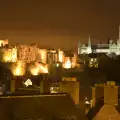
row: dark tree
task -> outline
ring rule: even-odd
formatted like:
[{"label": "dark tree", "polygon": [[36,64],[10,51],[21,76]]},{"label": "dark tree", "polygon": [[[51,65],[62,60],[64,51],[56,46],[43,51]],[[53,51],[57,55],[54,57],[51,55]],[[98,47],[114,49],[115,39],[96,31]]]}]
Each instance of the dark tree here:
[{"label": "dark tree", "polygon": [[100,71],[104,76],[105,74],[105,76],[108,82],[109,81],[114,81],[119,83],[120,82],[119,78],[120,80],[120,75],[119,71],[120,67],[120,59],[115,58],[117,59],[106,57],[108,56],[103,56],[105,57],[101,57],[100,60]]}]

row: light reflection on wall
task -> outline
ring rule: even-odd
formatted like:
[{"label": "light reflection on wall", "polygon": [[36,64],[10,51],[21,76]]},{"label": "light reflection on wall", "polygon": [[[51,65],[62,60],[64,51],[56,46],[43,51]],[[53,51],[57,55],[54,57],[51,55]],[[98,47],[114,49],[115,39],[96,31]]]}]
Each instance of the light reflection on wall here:
[{"label": "light reflection on wall", "polygon": [[12,62],[16,62],[17,60],[17,49],[16,48],[12,48],[12,52],[11,55],[12,53],[11,60]]},{"label": "light reflection on wall", "polygon": [[13,75],[18,76],[23,76],[25,73],[25,67],[26,67],[25,63],[21,62],[23,61],[19,61],[17,62],[12,64],[11,70],[12,70]]},{"label": "light reflection on wall", "polygon": [[15,48],[7,48],[9,49],[4,48],[1,50],[2,54],[2,62],[16,62],[17,60],[17,49]]},{"label": "light reflection on wall", "polygon": [[73,66],[71,66],[72,64],[69,57],[66,57],[65,62],[64,64],[63,62],[63,68],[69,69]]},{"label": "light reflection on wall", "polygon": [[48,73],[48,69],[47,65],[45,65],[38,63],[33,64],[35,65],[31,65],[29,69],[32,75],[36,75],[35,76],[40,74],[41,73]]},{"label": "light reflection on wall", "polygon": [[73,57],[64,57],[64,61],[66,62],[63,62],[63,68],[69,69],[70,68],[74,68],[76,66],[77,60],[77,55],[75,53]]},{"label": "light reflection on wall", "polygon": [[45,64],[46,64],[47,52],[47,50],[45,49],[41,49],[40,48],[39,53],[41,57],[41,62]]},{"label": "light reflection on wall", "polygon": [[8,43],[8,39],[4,40],[0,40],[0,47],[3,46],[7,45]]},{"label": "light reflection on wall", "polygon": [[73,54],[75,55],[72,57],[72,67],[73,69],[76,65],[77,61],[77,54]]},{"label": "light reflection on wall", "polygon": [[59,62],[64,62],[64,52],[60,50],[59,51],[58,53],[59,57]]}]

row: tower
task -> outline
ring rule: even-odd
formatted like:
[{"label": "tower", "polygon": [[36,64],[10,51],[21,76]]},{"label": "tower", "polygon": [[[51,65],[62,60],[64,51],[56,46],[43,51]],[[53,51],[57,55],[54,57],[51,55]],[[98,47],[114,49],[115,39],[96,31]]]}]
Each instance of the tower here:
[{"label": "tower", "polygon": [[119,33],[117,43],[116,53],[117,55],[120,54],[120,24],[119,27]]},{"label": "tower", "polygon": [[81,44],[79,39],[78,44],[78,56],[81,52]]},{"label": "tower", "polygon": [[119,36],[118,40],[120,41],[120,24],[119,27]]},{"label": "tower", "polygon": [[92,53],[91,46],[91,37],[89,35],[88,44],[87,50],[88,54],[91,53]]},{"label": "tower", "polygon": [[91,47],[91,37],[89,35],[88,43],[88,47]]},{"label": "tower", "polygon": [[118,46],[120,43],[120,24],[119,27],[119,33],[117,43]]},{"label": "tower", "polygon": [[119,33],[117,42],[117,46],[120,46],[120,25],[119,27]]}]

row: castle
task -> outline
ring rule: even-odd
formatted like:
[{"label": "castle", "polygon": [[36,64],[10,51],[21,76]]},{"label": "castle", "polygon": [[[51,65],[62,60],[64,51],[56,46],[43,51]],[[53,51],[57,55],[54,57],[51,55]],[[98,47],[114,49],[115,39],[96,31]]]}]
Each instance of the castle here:
[{"label": "castle", "polygon": [[105,44],[102,44],[92,45],[91,41],[91,37],[89,35],[88,44],[81,44],[79,40],[78,49],[78,56],[79,54],[83,54],[98,53],[104,53],[108,54],[115,53],[116,55],[120,55],[120,25],[119,27],[119,37],[117,41],[118,42],[113,42],[113,40],[109,40],[109,42]]}]

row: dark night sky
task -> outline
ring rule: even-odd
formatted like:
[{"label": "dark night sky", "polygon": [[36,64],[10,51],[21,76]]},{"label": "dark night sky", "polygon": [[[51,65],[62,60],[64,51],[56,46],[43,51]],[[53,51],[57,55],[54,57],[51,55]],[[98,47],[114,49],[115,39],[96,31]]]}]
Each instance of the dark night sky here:
[{"label": "dark night sky", "polygon": [[63,48],[69,48],[76,49],[78,40],[81,40],[82,43],[86,43],[89,35],[92,36],[92,42],[96,43],[100,41],[101,39],[104,43],[109,37],[115,39],[116,39],[118,35],[118,27],[117,27],[120,23],[120,0],[65,0],[13,0],[1,0],[0,3],[0,38],[3,39],[7,37],[9,39],[10,43],[31,43],[35,42],[40,43],[41,46],[49,46],[54,47],[52,46]]}]

